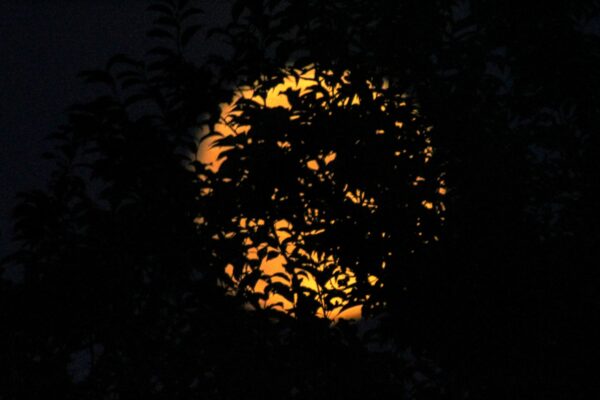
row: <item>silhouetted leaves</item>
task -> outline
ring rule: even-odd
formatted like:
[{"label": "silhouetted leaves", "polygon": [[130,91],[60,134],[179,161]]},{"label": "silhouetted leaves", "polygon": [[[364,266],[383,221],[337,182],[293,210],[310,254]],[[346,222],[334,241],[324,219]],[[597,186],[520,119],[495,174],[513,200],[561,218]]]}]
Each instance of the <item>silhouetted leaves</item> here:
[{"label": "silhouetted leaves", "polygon": [[[96,99],[70,108],[66,125],[50,136],[55,146],[47,155],[53,170],[47,187],[20,194],[14,213],[14,239],[20,248],[1,265],[22,270],[22,283],[0,282],[0,346],[3,399],[38,398],[51,394],[64,398],[178,398],[444,398],[536,398],[583,399],[593,376],[592,332],[598,321],[597,225],[598,100],[600,57],[597,1],[536,5],[497,2],[322,0],[296,2],[239,0],[232,3],[233,23],[209,32],[232,50],[229,56],[213,55],[207,65],[195,65],[188,57],[194,39],[201,37],[200,10],[190,1],[161,0],[147,7],[156,17],[148,36],[158,40],[143,62],[121,54],[111,58],[104,69],[80,73],[85,82],[101,85]],[[285,91],[292,108],[269,108],[252,99],[238,101],[231,126],[248,126],[248,132],[225,136],[215,131],[222,103],[230,102],[235,87],[250,86],[262,97],[286,77],[312,67],[334,92],[323,86]],[[371,320],[356,325],[343,321],[332,327],[314,314],[341,306],[346,309],[362,303]],[[197,142],[212,141],[224,162],[216,172],[194,159]],[[281,270],[266,277],[260,263],[287,259]],[[354,270],[356,282],[351,291],[341,289],[351,280],[344,267]],[[279,311],[285,301],[293,304],[294,318]],[[321,289],[301,285],[311,275]],[[270,294],[281,296],[277,302],[264,305]],[[253,290],[263,280],[264,292]]]},{"label": "silhouetted leaves", "polygon": [[107,85],[113,88],[114,84],[114,80],[110,74],[106,71],[100,70],[90,71],[84,71],[79,74],[80,77],[83,78],[86,83],[99,83]]},{"label": "silhouetted leaves", "polygon": [[201,26],[192,26],[183,30],[181,34],[181,42],[182,46],[186,47],[194,35],[198,33],[202,28]]},{"label": "silhouetted leaves", "polygon": [[205,14],[203,10],[200,8],[194,7],[190,7],[186,9],[184,10],[186,11],[181,12],[180,16],[182,20],[185,20],[190,17]]},{"label": "silhouetted leaves", "polygon": [[148,31],[147,34],[148,37],[157,38],[161,38],[174,40],[175,39],[175,35],[169,31],[164,29],[159,28],[155,28]]}]

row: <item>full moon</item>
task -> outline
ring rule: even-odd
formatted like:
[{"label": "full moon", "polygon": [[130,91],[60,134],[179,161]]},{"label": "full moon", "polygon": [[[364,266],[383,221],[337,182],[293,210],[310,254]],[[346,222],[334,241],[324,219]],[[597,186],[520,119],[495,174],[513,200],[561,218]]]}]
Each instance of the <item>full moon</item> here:
[{"label": "full moon", "polygon": [[[247,290],[262,295],[261,306],[293,314],[294,305],[289,297],[267,289],[269,285],[290,286],[294,278],[301,287],[316,293],[335,290],[339,293],[351,294],[357,282],[357,276],[351,267],[339,265],[336,255],[312,250],[300,240],[290,240],[291,232],[295,232],[297,238],[321,235],[326,228],[304,230],[300,232],[286,218],[270,221],[240,215],[235,221],[238,231],[245,233],[248,244],[244,257],[248,262],[253,261],[261,269],[261,278]],[[277,108],[292,109],[288,95],[291,90],[301,96],[315,88],[327,91],[334,99],[342,87],[326,79],[330,72],[310,68],[303,70],[293,70],[277,85],[258,96],[256,88],[249,86],[238,88],[230,103],[222,105],[219,121],[213,128],[211,138],[201,141],[196,158],[208,169],[218,174],[220,166],[227,161],[227,156],[219,157],[224,148],[215,145],[218,138],[248,134],[250,126],[235,123],[235,117],[240,115],[238,104],[241,99],[254,101],[265,108]],[[347,319],[359,319],[362,315],[361,300],[351,303],[341,296],[317,309],[316,315],[330,320]],[[272,224],[276,237],[285,245],[276,257],[261,256],[268,245],[252,239],[249,232],[266,224]],[[376,194],[369,194],[347,185],[344,189],[346,201],[360,207],[376,210],[378,206]],[[317,267],[315,271],[327,271],[329,279],[318,283],[315,275],[305,270],[289,270],[288,259],[292,254],[307,260]],[[334,151],[306,161],[304,167],[312,171],[323,170],[336,161],[337,155]],[[235,294],[244,275],[253,271],[250,265],[244,265],[242,275],[235,274],[233,264],[227,264],[222,266],[231,280],[227,287],[231,294]],[[390,84],[384,80],[378,84],[366,81],[373,99],[379,98]],[[383,285],[377,273],[388,267],[385,261],[367,276],[368,284],[374,286]],[[420,205],[426,210],[440,214],[444,207],[443,203],[424,199]],[[423,162],[427,163],[434,153],[429,139],[425,139],[422,154]],[[361,98],[357,95],[343,98],[338,106],[360,105]],[[443,179],[438,179],[438,194],[443,195],[445,191]],[[396,120],[394,124],[396,129],[401,129],[405,121]],[[348,71],[340,77],[342,84],[346,82]],[[419,185],[424,177],[416,177],[414,185]],[[291,144],[282,141],[277,144],[283,148]],[[385,135],[385,130],[375,130],[376,135]],[[398,101],[397,107],[407,106],[404,101]],[[425,136],[431,128],[418,133]],[[401,151],[396,151],[394,156],[401,157]],[[318,215],[319,209],[308,210]],[[206,130],[199,134],[201,138],[207,134]],[[362,301],[369,299],[367,293]],[[324,102],[321,107],[328,108]],[[314,98],[319,101],[318,95]]]}]

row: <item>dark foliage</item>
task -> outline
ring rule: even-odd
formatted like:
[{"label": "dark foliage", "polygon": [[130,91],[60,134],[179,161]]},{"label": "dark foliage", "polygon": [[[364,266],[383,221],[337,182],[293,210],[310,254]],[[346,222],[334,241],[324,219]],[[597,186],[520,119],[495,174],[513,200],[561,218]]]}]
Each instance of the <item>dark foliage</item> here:
[{"label": "dark foliage", "polygon": [[[20,248],[2,263],[23,273],[21,282],[0,281],[0,347],[1,399],[40,398],[375,398],[588,399],[594,384],[593,328],[599,321],[596,208],[600,72],[600,5],[594,0],[555,5],[491,1],[233,0],[231,24],[205,34],[216,35],[233,50],[228,57],[214,55],[206,65],[195,65],[187,55],[200,43],[202,11],[186,0],[160,0],[148,7],[158,17],[148,35],[159,42],[143,62],[118,54],[101,70],[81,73],[86,82],[100,85],[96,100],[70,108],[68,124],[52,135],[53,176],[45,189],[21,194],[14,216],[15,239]],[[270,282],[266,289],[290,297],[294,316],[258,307],[261,295],[248,290],[261,276],[260,261],[284,254],[284,240],[300,242],[299,233],[328,226],[322,234],[304,238],[302,246],[336,256],[336,263],[352,266],[358,281],[353,291],[314,293],[294,282],[287,287]],[[231,101],[234,87],[251,84],[261,96],[292,72],[310,68],[339,91],[286,92],[292,108],[268,108],[253,100],[240,101],[234,124],[251,126],[249,133],[220,137],[212,130],[219,117],[219,104]],[[341,297],[351,305],[365,300],[364,312],[374,326],[365,333],[362,326],[343,321],[334,326],[313,314]],[[227,158],[217,173],[193,160],[198,144],[197,132],[206,127]],[[305,270],[325,281],[336,272],[322,271],[298,254],[286,254],[288,271]],[[348,187],[376,200],[376,211],[347,200]],[[254,263],[244,257],[249,238],[267,245]],[[226,264],[233,265],[239,296],[228,296]],[[273,224],[283,219],[293,224],[287,240],[275,233]],[[239,228],[241,218],[266,221],[252,232]],[[427,163],[425,147],[431,143],[435,155]],[[375,286],[369,282],[371,273],[381,278]],[[382,93],[375,99],[367,82]],[[332,163],[323,160],[331,152],[337,155]],[[431,201],[435,209],[421,206],[423,200]],[[321,218],[306,218],[317,208]],[[245,264],[255,273],[243,274]],[[314,160],[319,168],[306,168]]]}]

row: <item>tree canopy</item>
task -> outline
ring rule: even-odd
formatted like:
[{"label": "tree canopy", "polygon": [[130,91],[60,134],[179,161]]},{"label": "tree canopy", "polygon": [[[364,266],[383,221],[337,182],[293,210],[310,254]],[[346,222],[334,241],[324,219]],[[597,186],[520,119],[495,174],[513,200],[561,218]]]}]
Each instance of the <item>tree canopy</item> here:
[{"label": "tree canopy", "polygon": [[[585,356],[594,340],[585,335],[598,320],[596,190],[599,113],[600,9],[597,1],[537,5],[515,2],[316,0],[232,0],[230,24],[205,31],[201,1],[156,0],[148,8],[157,17],[148,35],[157,41],[142,61],[115,54],[103,69],[81,72],[84,81],[98,86],[98,97],[68,110],[68,123],[50,136],[54,147],[46,156],[54,171],[46,188],[20,194],[14,214],[14,238],[20,249],[2,262],[3,269],[21,271],[21,280],[0,282],[2,378],[0,399],[37,398],[53,393],[66,398],[282,398],[381,397],[428,398],[587,398],[585,375],[593,370]],[[203,36],[218,38],[228,49],[200,64],[193,61],[204,45]],[[359,304],[366,319],[358,323],[327,320]],[[207,164],[197,150],[209,143],[221,166]],[[284,84],[285,105],[269,106],[269,98]],[[274,273],[264,272],[268,262],[280,265]],[[233,111],[223,114],[222,104],[230,104]],[[301,78],[313,83],[300,88]]]}]

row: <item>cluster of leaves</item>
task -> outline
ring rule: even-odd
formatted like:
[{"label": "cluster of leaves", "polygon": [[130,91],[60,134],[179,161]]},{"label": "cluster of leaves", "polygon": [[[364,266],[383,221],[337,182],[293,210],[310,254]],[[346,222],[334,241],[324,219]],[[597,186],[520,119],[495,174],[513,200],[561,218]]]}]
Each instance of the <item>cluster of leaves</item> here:
[{"label": "cluster of leaves", "polygon": [[[422,258],[436,249],[421,244],[439,237],[443,157],[427,157],[428,148],[437,151],[435,133],[429,134],[430,125],[437,127],[421,107],[421,97],[428,101],[433,88],[422,89],[444,66],[436,66],[432,54],[452,45],[450,35],[463,28],[453,17],[450,6],[436,3],[418,6],[403,2],[369,4],[365,1],[291,2],[275,1],[235,1],[233,7],[233,20],[227,27],[211,32],[223,36],[232,49],[231,56],[214,59],[225,77],[235,85],[250,85],[260,97],[298,70],[312,69],[331,87],[340,87],[333,93],[316,84],[306,93],[290,90],[286,93],[292,109],[262,107],[252,100],[238,101],[239,115],[231,123],[251,127],[249,133],[222,138],[216,144],[224,149],[221,156],[228,157],[214,177],[207,171],[207,183],[212,189],[205,223],[217,229],[226,229],[227,238],[216,232],[219,264],[233,264],[235,278],[243,282],[241,293],[250,293],[258,280],[265,279],[269,283],[263,293],[254,293],[248,300],[256,304],[268,297],[272,289],[294,304],[300,300],[310,314],[320,309],[326,315],[341,303],[346,308],[363,302],[366,316],[378,313],[393,299],[399,300],[396,309],[406,308],[405,292],[417,290],[415,285],[433,275],[439,261],[433,260],[424,267]],[[313,290],[301,285],[290,291],[264,276],[260,266],[263,260],[283,255],[289,278],[298,272],[317,277],[321,290],[339,269],[350,268],[357,276],[357,283],[351,292],[333,286],[330,293]],[[294,230],[286,233],[286,242],[304,243],[294,251],[307,250],[306,256],[289,253],[274,227],[280,220],[290,223]],[[244,219],[266,221],[259,238],[239,233],[239,222]],[[247,260],[248,249],[262,245],[264,252],[255,260]],[[381,88],[382,82],[390,82],[376,99],[368,81]],[[375,288],[369,281],[370,274],[381,278]],[[310,170],[308,162],[322,162],[316,170]],[[335,161],[326,164],[325,159],[334,153]],[[376,207],[364,206],[372,198]],[[320,213],[317,221],[312,221],[314,212]],[[351,101],[355,96],[361,100],[358,105]]]},{"label": "cluster of leaves", "polygon": [[41,398],[51,393],[68,398],[154,393],[157,385],[149,382],[155,372],[157,380],[175,383],[186,378],[183,358],[180,370],[166,371],[162,365],[171,365],[179,353],[176,333],[195,325],[211,297],[211,286],[198,280],[202,270],[203,247],[193,220],[198,212],[196,176],[184,167],[196,146],[192,133],[213,105],[216,94],[210,91],[212,77],[208,71],[187,61],[183,52],[196,28],[180,28],[199,11],[183,2],[159,2],[150,8],[161,13],[150,36],[171,35],[177,41],[168,44],[171,50],[161,44],[149,51],[148,62],[137,61],[121,54],[111,58],[104,69],[81,73],[85,81],[99,86],[97,98],[88,103],[73,106],[68,112],[68,123],[50,136],[55,148],[45,156],[53,163],[52,175],[47,188],[21,194],[14,215],[15,238],[20,248],[5,261],[21,271],[23,280],[2,290],[2,398]]},{"label": "cluster of leaves", "polygon": [[[291,107],[266,107],[265,97],[241,98],[237,100],[229,122],[232,126],[249,128],[229,135],[214,131],[204,136],[203,140],[211,140],[225,160],[216,171],[209,166],[204,170],[202,183],[210,189],[204,199],[203,224],[213,229],[221,268],[231,263],[238,290],[255,306],[268,299],[271,292],[277,293],[294,306],[290,311],[297,316],[313,316],[319,313],[332,317],[348,308],[363,304],[363,312],[376,307],[383,309],[383,300],[376,292],[387,280],[388,271],[401,268],[407,259],[437,234],[436,228],[440,221],[442,179],[432,159],[428,125],[413,101],[406,95],[389,88],[377,89],[362,76],[349,73],[339,77],[311,67],[315,84],[303,90],[289,88],[285,94]],[[286,272],[270,276],[261,268],[262,264],[279,256]],[[265,87],[272,87],[293,76],[294,70],[285,70],[264,82]],[[252,290],[260,279],[268,282],[263,293]],[[240,227],[241,221],[262,221],[251,229]],[[351,274],[353,285],[327,283],[347,280]],[[303,280],[316,282],[316,288],[301,284]],[[261,82],[257,84],[256,92],[266,91]],[[257,247],[258,257],[247,257]]]},{"label": "cluster of leaves", "polygon": [[[581,370],[585,344],[574,332],[593,322],[597,301],[594,242],[598,240],[595,206],[599,113],[597,100],[600,53],[598,30],[599,3],[595,1],[546,5],[494,1],[433,1],[429,2],[344,0],[291,2],[272,0],[235,0],[233,23],[219,31],[234,48],[231,58],[218,60],[232,83],[243,84],[281,82],[281,67],[301,68],[312,66],[340,78],[348,69],[355,77],[353,91],[368,79],[389,78],[391,93],[406,93],[433,127],[431,139],[447,183],[447,212],[442,243],[405,257],[390,271],[379,297],[389,304],[389,332],[396,338],[435,349],[477,383],[481,396],[511,397],[515,392],[562,397],[584,396],[582,387],[567,394],[568,368]],[[245,136],[226,141],[237,144],[224,164],[231,162],[240,179],[246,170],[267,172],[266,192],[248,192],[252,200],[229,200],[236,214],[236,203],[252,202],[258,215],[268,209],[272,220],[297,215],[302,225],[303,205],[297,204],[295,211],[276,208],[269,203],[278,169],[304,168],[302,157],[294,157],[290,166],[281,167],[279,159],[262,159],[251,165],[239,158],[261,145],[244,143]],[[295,125],[283,109],[264,109],[247,103],[245,113],[259,136],[264,126],[289,141]],[[347,138],[371,132],[373,125],[363,128],[351,111],[318,133],[317,148],[308,150],[309,157],[317,157],[329,137],[343,147]],[[352,175],[361,185],[370,184],[363,172],[373,163],[350,164]],[[360,243],[360,257],[382,257],[381,253],[369,252],[366,243]],[[336,236],[334,242],[350,241],[355,227]],[[286,154],[268,139],[264,141],[274,154]],[[332,200],[332,193],[321,190],[316,197]],[[367,269],[379,263],[368,260],[360,265]],[[401,255],[412,247],[397,243]],[[342,257],[352,258],[352,248],[345,248]],[[509,383],[499,377],[508,375],[519,376]],[[383,222],[370,219],[375,232]],[[502,364],[510,365],[500,375],[496,369]],[[372,134],[368,152],[379,138]],[[532,378],[526,369],[543,371]],[[542,366],[549,356],[554,367]],[[353,146],[350,155],[365,150]],[[241,246],[230,250],[244,254]],[[275,236],[271,235],[272,248],[276,248]],[[322,242],[327,251],[334,244]],[[334,132],[345,131],[341,139]]]},{"label": "cluster of leaves", "polygon": [[[387,304],[381,326],[369,337],[392,338],[392,347],[430,351],[454,376],[456,398],[468,387],[473,398],[586,398],[586,381],[574,378],[594,370],[589,353],[593,340],[585,336],[598,321],[597,267],[597,197],[600,43],[597,24],[600,8],[597,1],[545,4],[483,1],[237,0],[232,3],[233,23],[213,32],[232,48],[231,56],[214,56],[208,65],[196,66],[185,56],[200,29],[194,19],[201,13],[186,0],[159,0],[150,7],[158,16],[150,35],[162,41],[143,62],[116,55],[104,70],[83,73],[87,81],[104,83],[107,94],[70,110],[68,124],[55,134],[54,172],[47,189],[22,194],[15,215],[15,236],[21,248],[7,261],[24,272],[21,284],[0,283],[1,345],[2,399],[37,398],[54,392],[65,398],[186,398],[197,396],[220,399],[263,396],[325,398],[364,393],[363,398],[378,398],[389,392],[409,398],[439,398],[444,392],[435,379],[436,369],[405,352],[368,353],[360,344],[351,325],[343,323],[332,329],[313,315],[318,307],[331,309],[337,296],[352,303],[371,293],[367,312],[374,314]],[[288,239],[357,271],[357,289],[349,293],[332,291],[325,301],[293,284],[296,320],[265,311],[243,312],[238,299],[224,296],[216,281],[228,279],[222,268],[231,263],[237,276],[248,262],[243,237],[267,244],[259,258],[287,256],[286,268],[318,275],[317,262],[283,247],[286,238],[272,231],[279,220],[289,223]],[[252,100],[239,101],[234,124],[251,127],[248,132],[219,139],[226,159],[217,174],[189,160],[196,150],[196,131],[217,121],[220,103],[231,100],[231,87],[254,85],[260,97],[295,70],[311,66],[340,91],[286,92],[292,108],[267,108]],[[423,246],[412,223],[431,214],[419,204],[435,191],[441,171],[447,184],[445,227],[438,236],[436,221],[421,220],[424,238],[440,236],[439,244]],[[389,262],[378,287],[374,290],[367,278],[384,260]],[[346,199],[350,189],[356,199],[374,197],[377,211]],[[424,139],[430,140],[435,152],[430,165],[422,162]],[[366,82],[380,85],[386,78],[390,87],[374,99]],[[254,232],[240,230],[241,219],[265,221]],[[240,286],[250,287],[261,271],[256,273]],[[425,178],[424,186],[412,186],[417,177]],[[305,233],[327,225],[318,236]],[[358,95],[361,104],[342,101]],[[271,290],[285,290],[271,281]]]},{"label": "cluster of leaves", "polygon": [[20,282],[0,282],[0,309],[1,399],[41,398],[50,394],[66,398],[182,398],[199,397],[221,399],[265,396],[323,398],[363,392],[365,398],[377,398],[384,392],[411,398],[426,394],[436,398],[443,394],[437,382],[438,369],[406,352],[369,353],[359,340],[354,326],[342,324],[332,330],[325,322],[310,318],[303,322],[259,312],[247,313],[236,299],[225,296],[216,281],[224,276],[223,270],[212,268],[216,260],[211,228],[193,223],[199,214],[212,218],[226,212],[232,197],[205,213],[209,203],[200,195],[202,184],[195,169],[196,132],[219,117],[219,103],[230,98],[230,91],[221,85],[221,75],[214,76],[215,66],[195,66],[187,56],[194,34],[201,31],[193,20],[201,13],[186,0],[161,0],[148,7],[159,15],[149,35],[162,41],[148,53],[146,62],[118,54],[102,70],[82,72],[82,77],[90,84],[101,84],[96,100],[70,108],[67,124],[51,136],[55,148],[45,156],[53,163],[53,174],[46,188],[21,194],[14,213],[15,239],[20,249],[2,263],[23,273]]}]

